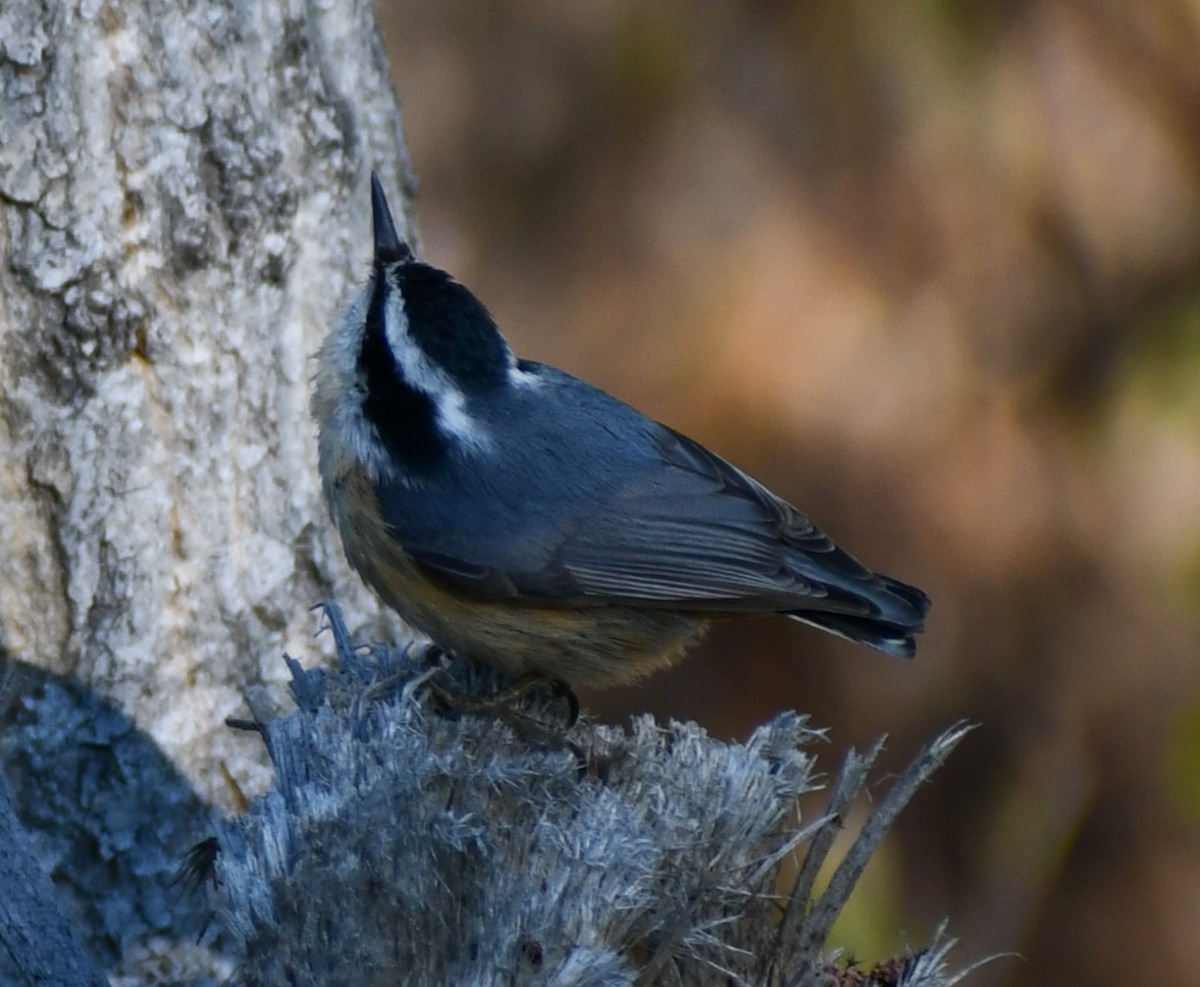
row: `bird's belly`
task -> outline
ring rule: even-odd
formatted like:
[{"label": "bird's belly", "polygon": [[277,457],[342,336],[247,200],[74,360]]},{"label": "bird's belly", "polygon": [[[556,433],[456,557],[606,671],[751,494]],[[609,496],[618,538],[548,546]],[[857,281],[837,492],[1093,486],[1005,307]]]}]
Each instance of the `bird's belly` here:
[{"label": "bird's belly", "polygon": [[491,663],[516,676],[535,672],[561,680],[574,687],[595,688],[631,682],[675,662],[704,633],[709,622],[689,614],[618,607],[551,608],[464,599],[428,581],[409,564],[407,573],[390,566],[386,577],[369,564],[357,566],[366,581],[409,623],[447,650]]},{"label": "bird's belly", "polygon": [[408,622],[446,650],[488,662],[516,676],[534,672],[559,679],[574,687],[603,687],[633,681],[676,661],[706,631],[708,620],[694,614],[614,606],[568,608],[531,606],[509,601],[486,601],[468,598],[435,584],[407,557],[371,508],[374,496],[364,476],[351,474],[336,488],[327,490],[331,511],[342,534],[347,557],[369,586]]}]

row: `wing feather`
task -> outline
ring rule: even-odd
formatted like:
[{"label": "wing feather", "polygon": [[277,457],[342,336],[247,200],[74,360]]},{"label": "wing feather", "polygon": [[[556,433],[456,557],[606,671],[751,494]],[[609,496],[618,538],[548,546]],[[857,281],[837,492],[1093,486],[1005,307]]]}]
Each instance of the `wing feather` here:
[{"label": "wing feather", "polygon": [[[539,511],[522,530],[507,530],[453,545],[408,542],[411,558],[435,577],[481,599],[517,599],[534,605],[576,607],[618,605],[719,612],[818,610],[854,616],[875,617],[897,601],[879,578],[833,544],[812,521],[733,466],[679,433],[656,425],[656,457],[647,457],[642,468],[573,506],[569,516],[549,518]],[[911,612],[904,606],[896,619],[911,621]]]}]

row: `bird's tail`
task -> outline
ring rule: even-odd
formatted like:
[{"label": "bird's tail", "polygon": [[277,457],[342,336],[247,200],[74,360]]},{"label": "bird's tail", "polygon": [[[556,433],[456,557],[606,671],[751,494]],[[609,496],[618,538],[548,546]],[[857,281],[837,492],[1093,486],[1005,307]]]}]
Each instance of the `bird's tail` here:
[{"label": "bird's tail", "polygon": [[930,607],[930,600],[922,590],[881,574],[877,578],[883,585],[887,601],[887,606],[879,606],[879,593],[871,601],[879,615],[862,616],[809,610],[791,611],[788,616],[844,638],[867,645],[894,657],[911,658],[915,655],[914,635],[922,631],[924,617]]}]

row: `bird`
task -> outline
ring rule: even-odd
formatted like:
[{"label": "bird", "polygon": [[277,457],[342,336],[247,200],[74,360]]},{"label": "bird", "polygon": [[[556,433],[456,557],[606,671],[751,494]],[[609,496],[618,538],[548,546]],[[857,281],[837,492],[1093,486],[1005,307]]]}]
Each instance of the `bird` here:
[{"label": "bird", "polygon": [[602,688],[635,681],[678,660],[718,620],[777,613],[896,657],[912,657],[931,601],[920,589],[865,567],[837,545],[804,513],[704,446],[563,370],[515,356],[485,304],[449,274],[419,259],[399,235],[379,178],[371,174],[373,253],[369,275],[317,353],[312,401],[323,495],[350,564],[385,603],[442,650],[494,665],[515,678],[538,677],[573,688]]}]

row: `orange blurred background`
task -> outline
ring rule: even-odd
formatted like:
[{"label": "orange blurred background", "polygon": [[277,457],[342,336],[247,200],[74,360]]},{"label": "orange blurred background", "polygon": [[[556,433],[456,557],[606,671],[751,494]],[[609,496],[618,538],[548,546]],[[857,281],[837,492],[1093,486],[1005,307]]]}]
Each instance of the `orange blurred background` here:
[{"label": "orange blurred background", "polygon": [[818,753],[827,772],[845,747],[890,734],[884,771],[897,769],[940,729],[965,716],[982,724],[913,803],[866,879],[840,935],[867,962],[924,942],[945,915],[961,962],[1012,950],[968,979],[973,985],[1200,983],[1200,109],[1200,4],[1195,0],[874,0],[695,2],[676,0],[382,0],[382,17],[421,187],[417,210],[425,257],[454,273],[487,302],[519,354],[564,367],[708,444],[796,503],[870,566],[922,586],[935,602],[917,662],[897,662],[780,619],[721,629],[681,667],[630,689],[584,696],[586,706],[617,722],[634,710],[698,720],[715,735],[740,739],[779,710],[796,707],[831,729],[832,744]]}]

